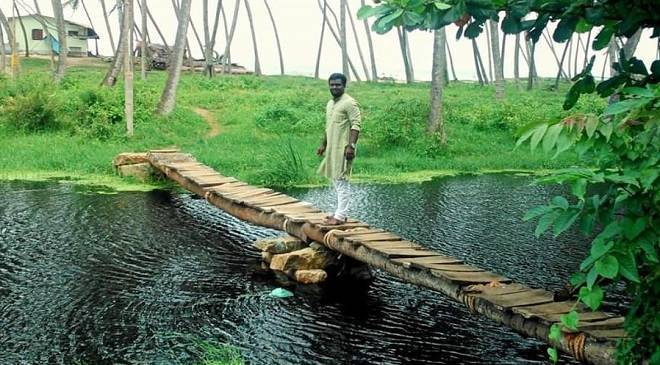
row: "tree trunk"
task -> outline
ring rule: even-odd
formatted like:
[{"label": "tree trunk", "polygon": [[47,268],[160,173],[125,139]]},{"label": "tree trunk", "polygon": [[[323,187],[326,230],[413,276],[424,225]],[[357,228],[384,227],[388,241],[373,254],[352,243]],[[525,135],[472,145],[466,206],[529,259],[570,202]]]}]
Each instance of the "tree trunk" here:
[{"label": "tree trunk", "polygon": [[[106,27],[108,33],[108,37],[110,41],[111,47],[114,53],[116,49],[114,40],[112,34],[111,28],[109,23],[109,19],[105,2],[105,0],[100,0]],[[116,52],[115,55],[116,57]]]},{"label": "tree trunk", "polygon": [[476,39],[473,44],[473,45],[476,55],[478,63],[482,76],[484,84],[489,84],[489,80],[486,74],[486,72],[483,61],[481,57],[477,42],[476,43]]},{"label": "tree trunk", "polygon": [[29,46],[27,33],[22,19],[17,6],[15,2],[14,2],[13,6],[16,13],[16,18],[17,18],[23,34],[25,45],[25,57],[30,57],[29,50]]},{"label": "tree trunk", "polygon": [[153,17],[148,7],[148,4],[144,3],[144,9],[143,9],[146,13],[149,19],[156,30],[164,46],[168,49],[170,48],[164,36]]},{"label": "tree trunk", "polygon": [[227,63],[227,72],[230,73],[232,72],[231,67],[231,61],[230,48],[233,38],[238,18],[238,12],[240,8],[240,0],[236,0],[235,8],[232,23],[231,28],[226,45],[225,51],[224,53],[225,57],[224,57]]},{"label": "tree trunk", "polygon": [[[141,78],[143,81],[146,80],[147,60],[147,41],[143,38],[141,45]],[[145,36],[148,32],[147,27],[147,16],[146,11],[147,7],[146,0],[142,0],[141,15],[141,22],[142,32]]]},{"label": "tree trunk", "polygon": [[102,84],[106,86],[111,87],[115,85],[119,74],[121,70],[124,56],[124,47],[125,49],[124,40],[124,33],[120,31],[118,47],[115,51],[115,55],[111,64],[110,68],[103,79]]},{"label": "tree trunk", "polygon": [[627,59],[631,58],[634,54],[640,39],[642,31],[642,28],[640,28],[629,38],[626,41],[623,48],[624,52],[625,55]]},{"label": "tree trunk", "polygon": [[346,3],[346,11],[348,15],[353,33],[356,45],[363,69],[367,81],[371,81],[371,75],[367,66],[365,60],[361,47],[357,33],[351,10],[347,2]]},{"label": "tree trunk", "polygon": [[[373,44],[370,27],[367,19],[365,18],[363,22],[365,30],[367,37],[369,51],[371,64],[372,80],[378,81],[378,77],[377,73],[376,62]],[[361,0],[361,6],[365,6],[365,1]]]},{"label": "tree trunk", "polygon": [[618,47],[613,36],[609,43],[607,51],[609,56],[610,64],[610,77],[614,77],[617,73],[615,69],[613,68],[613,64],[618,61],[617,60]]},{"label": "tree trunk", "polygon": [[410,47],[410,45],[408,37],[408,32],[402,26],[402,33],[405,46],[406,53],[412,81],[414,82],[415,78],[414,72],[413,61],[411,54]]},{"label": "tree trunk", "polygon": [[[90,24],[90,27],[94,28],[92,20],[84,2],[84,0],[80,0],[83,10]],[[98,58],[99,55],[99,50],[98,43],[98,39],[95,39],[95,53]]]},{"label": "tree trunk", "polygon": [[569,47],[571,43],[567,42],[562,53],[561,59],[559,63],[558,64],[558,70],[554,86],[555,90],[559,90],[559,79],[563,72],[563,63]]},{"label": "tree trunk", "polygon": [[606,52],[605,55],[601,76],[601,81],[603,81],[604,80],[605,72],[606,69],[608,64],[609,54],[610,56],[609,52]]},{"label": "tree trunk", "polygon": [[504,63],[505,57],[506,42],[507,34],[505,33],[503,33],[502,40],[502,44],[500,60],[500,66],[502,70],[502,74],[504,75],[504,67],[505,61]]},{"label": "tree trunk", "polygon": [[577,39],[575,52],[574,63],[573,74],[576,75],[578,74],[578,68],[579,50],[579,44],[580,46],[582,42],[581,39],[581,35],[579,34],[577,34]]},{"label": "tree trunk", "polygon": [[562,60],[560,61],[558,56],[557,55],[555,50],[554,45],[552,42],[552,38],[547,29],[546,27],[547,36],[546,33],[542,33],[544,39],[548,45],[555,60],[557,64],[559,70],[559,74],[564,76],[564,77],[568,79],[568,77],[564,71],[563,69],[563,65],[564,55],[562,55]]},{"label": "tree trunk", "polygon": [[[492,27],[489,20],[489,22],[484,23],[484,30],[486,35],[487,45],[488,68],[488,72],[489,78],[490,80],[494,80],[493,73],[494,63],[493,65],[492,46],[492,41],[491,43],[492,35],[492,31],[491,29]],[[499,42],[499,38],[497,41]]]},{"label": "tree trunk", "polygon": [[255,29],[251,9],[248,0],[244,0],[250,26],[253,44],[254,53],[255,61],[255,74],[259,76],[262,74],[260,66],[259,58],[258,53],[258,48]]},{"label": "tree trunk", "polygon": [[[19,66],[18,59],[18,53],[15,35],[4,13],[0,10],[0,22],[4,25],[11,51],[10,68],[12,77],[14,78],[18,76],[18,71]],[[4,43],[2,46],[4,47]]]},{"label": "tree trunk", "polygon": [[413,77],[411,71],[410,64],[410,60],[408,59],[408,55],[405,38],[403,34],[404,30],[402,30],[400,26],[397,26],[397,31],[404,67],[406,79],[406,83],[413,83]]},{"label": "tree trunk", "polygon": [[[230,43],[229,42],[229,37],[228,24],[226,14],[224,7],[225,6],[221,6],[221,12],[222,14],[224,31],[226,44]],[[221,73],[223,73],[227,70],[225,69],[226,65],[226,58],[224,52],[222,56],[222,64],[223,66],[221,70]]]},{"label": "tree trunk", "polygon": [[[124,0],[124,11],[122,29],[123,44],[124,48],[123,53],[124,85],[126,130],[128,138],[133,135],[133,114],[134,110],[133,89],[133,54],[132,49],[133,40],[131,39],[134,20],[133,13],[133,0]],[[146,24],[146,17],[143,16],[143,24]],[[144,37],[141,42],[145,43]]]},{"label": "tree trunk", "polygon": [[[188,36],[186,32],[185,39],[185,45],[184,52],[182,58],[187,58],[188,62],[188,70],[190,73],[194,73],[194,67],[192,53],[189,43]],[[171,2],[176,16],[179,23],[186,21],[183,17],[182,19],[180,13],[180,5],[178,0],[172,0]],[[190,24],[192,23],[189,17],[187,20]],[[171,64],[175,63],[172,60]],[[184,56],[187,55],[187,57]],[[177,82],[178,84],[178,79]]]},{"label": "tree trunk", "polygon": [[55,16],[60,46],[60,51],[58,57],[58,61],[56,70],[54,76],[55,82],[60,82],[65,74],[67,59],[68,52],[67,39],[67,35],[65,27],[62,5],[60,0],[51,0],[54,14]]},{"label": "tree trunk", "polygon": [[339,31],[341,44],[342,66],[342,70],[344,75],[349,78],[348,53],[347,48],[346,25],[346,0],[340,0],[340,24]]},{"label": "tree trunk", "polygon": [[[40,24],[44,30],[46,37],[51,38],[52,38],[52,36],[49,30],[45,20],[42,14],[37,0],[34,0],[34,4],[37,15],[36,19]],[[50,65],[50,69],[53,70],[55,69],[54,52],[53,54],[52,49],[49,53]]]},{"label": "tree trunk", "polygon": [[527,90],[531,90],[533,88],[534,78],[536,73],[535,66],[535,49],[536,43],[530,41],[528,47],[529,47],[528,51],[529,57],[529,65],[530,63]]},{"label": "tree trunk", "polygon": [[319,43],[315,68],[315,78],[319,78],[320,60],[321,58],[323,41],[324,37],[325,27],[327,20],[327,0],[324,0],[322,12],[323,14],[321,33]]},{"label": "tree trunk", "polygon": [[481,72],[479,60],[477,54],[477,46],[476,41],[475,39],[471,39],[472,46],[473,52],[473,56],[475,64],[475,68],[478,81],[481,86],[482,86],[486,83],[484,83],[484,79]]},{"label": "tree trunk", "polygon": [[492,53],[493,59],[493,65],[495,68],[495,83],[496,99],[500,100],[504,99],[505,94],[504,85],[504,79],[503,74],[502,63],[500,58],[499,41],[498,23],[490,19],[490,36]]},{"label": "tree trunk", "polygon": [[567,71],[568,77],[570,80],[572,77],[571,69],[570,65],[572,58],[573,45],[573,41],[572,36],[568,41],[569,45],[568,54]]},{"label": "tree trunk", "polygon": [[264,0],[264,2],[272,24],[276,40],[277,47],[278,49],[279,59],[280,65],[281,75],[285,75],[284,66],[283,55],[279,37],[277,29],[275,20],[269,5],[268,4],[267,0]]},{"label": "tree trunk", "polygon": [[210,78],[213,78],[213,74],[212,53],[210,35],[210,29],[209,25],[208,12],[209,9],[208,4],[208,0],[203,0],[203,22],[204,44],[204,57],[205,63],[204,74]]},{"label": "tree trunk", "polygon": [[[6,56],[4,44],[4,32],[3,30],[4,26],[3,22],[0,21],[0,74],[4,74],[6,70]],[[0,19],[5,16],[2,14],[2,10],[0,8]]]},{"label": "tree trunk", "polygon": [[445,42],[446,46],[446,50],[449,58],[449,62],[451,69],[454,81],[458,81],[458,80],[454,67],[453,57],[452,56],[449,44],[450,43],[446,40]]},{"label": "tree trunk", "polygon": [[[340,48],[342,44],[340,38],[337,33],[332,26],[328,18],[326,17],[327,26],[337,43]],[[356,69],[349,56],[347,56],[348,63],[351,70],[357,81],[361,81]],[[334,18],[336,24],[339,24],[337,17],[335,13],[332,8],[328,4],[327,9]],[[323,8],[321,4],[320,0],[317,0],[317,4],[322,11]],[[346,75],[348,79],[349,75]]]},{"label": "tree trunk", "polygon": [[593,28],[592,30],[589,30],[585,46],[585,50],[584,55],[583,65],[582,69],[585,69],[587,65],[588,59],[588,53],[591,43],[591,37]]},{"label": "tree trunk", "polygon": [[520,43],[520,34],[516,32],[515,36],[514,57],[514,80],[516,85],[518,86],[520,81],[519,66]]},{"label": "tree trunk", "polygon": [[189,16],[191,7],[191,0],[183,0],[179,14],[179,20],[175,45],[172,59],[172,63],[169,70],[167,82],[159,103],[157,110],[158,115],[168,115],[174,110],[176,99],[176,93],[178,82],[180,77],[187,30]]},{"label": "tree trunk", "polygon": [[445,46],[446,40],[445,29],[434,30],[433,59],[430,98],[430,109],[429,118],[427,124],[427,131],[429,134],[438,133],[442,145],[446,144],[446,137],[444,129],[442,97],[443,91],[444,79],[446,71],[446,63]]}]

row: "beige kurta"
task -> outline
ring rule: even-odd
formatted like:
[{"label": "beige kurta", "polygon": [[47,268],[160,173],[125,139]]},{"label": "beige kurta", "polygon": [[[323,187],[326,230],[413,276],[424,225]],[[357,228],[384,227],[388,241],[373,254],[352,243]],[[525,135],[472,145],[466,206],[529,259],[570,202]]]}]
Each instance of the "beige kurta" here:
[{"label": "beige kurta", "polygon": [[333,99],[328,102],[326,108],[326,122],[325,131],[327,143],[325,156],[318,169],[319,174],[330,179],[338,179],[347,178],[351,173],[352,161],[345,160],[345,148],[350,142],[350,131],[355,130],[360,131],[361,121],[361,116],[358,103],[352,97],[347,94],[343,94],[337,101]]}]

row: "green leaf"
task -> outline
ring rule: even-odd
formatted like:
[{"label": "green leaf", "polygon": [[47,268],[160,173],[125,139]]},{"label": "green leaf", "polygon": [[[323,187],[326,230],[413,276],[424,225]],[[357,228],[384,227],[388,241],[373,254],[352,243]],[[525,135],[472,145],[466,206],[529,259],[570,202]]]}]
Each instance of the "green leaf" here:
[{"label": "green leaf", "polygon": [[582,272],[578,272],[573,274],[570,278],[570,282],[573,287],[578,287],[586,282],[586,276],[587,275]]},{"label": "green leaf", "polygon": [[[617,221],[613,221],[604,228],[603,231],[596,237],[600,240],[606,240],[613,237],[617,235],[621,232],[621,228],[618,222]],[[593,247],[592,245],[592,249],[593,251]]]},{"label": "green leaf", "polygon": [[560,208],[564,210],[568,209],[569,205],[569,203],[564,197],[560,196],[555,196],[551,201],[552,205],[553,205]]},{"label": "green leaf", "polygon": [[634,254],[628,251],[624,253],[618,252],[617,257],[619,264],[619,273],[625,278],[633,282],[639,283],[640,281],[637,265]]},{"label": "green leaf", "polygon": [[641,232],[643,232],[646,227],[647,221],[647,217],[641,217],[634,221],[634,222],[630,219],[625,219],[622,225],[624,235],[628,240],[632,240],[638,237]]},{"label": "green leaf", "polygon": [[561,340],[561,329],[558,323],[554,323],[550,328],[548,338],[553,341],[558,342]]},{"label": "green leaf", "polygon": [[599,275],[609,279],[613,279],[618,274],[619,266],[618,260],[612,255],[607,255],[600,259],[601,260],[596,261],[594,267]]},{"label": "green leaf", "polygon": [[616,29],[612,26],[604,26],[603,28],[595,38],[593,44],[593,50],[597,51],[607,47]]},{"label": "green leaf", "polygon": [[566,314],[561,315],[560,318],[562,325],[571,330],[576,331],[578,326],[579,321],[578,314],[575,310],[572,311]]},{"label": "green leaf", "polygon": [[594,311],[598,309],[602,303],[604,295],[603,291],[598,285],[594,285],[591,289],[584,287],[580,288],[579,296],[580,300],[588,306]]},{"label": "green leaf", "polygon": [[502,22],[501,28],[504,33],[509,34],[515,34],[521,32],[523,29],[520,18],[513,17],[511,14],[507,14],[504,18]]},{"label": "green leaf", "polygon": [[467,38],[472,39],[476,38],[477,37],[482,33],[483,29],[483,22],[474,21],[473,22],[469,24],[465,30],[464,34]]},{"label": "green leaf", "polygon": [[402,18],[403,19],[403,23],[404,25],[413,27],[423,22],[425,18],[421,15],[415,12],[409,11],[405,11]]},{"label": "green leaf", "polygon": [[610,141],[609,140],[613,131],[614,124],[611,120],[607,122],[601,123],[600,124],[598,128],[599,132],[606,138],[606,141]]},{"label": "green leaf", "polygon": [[539,205],[527,211],[524,217],[523,216],[523,221],[527,221],[531,219],[535,218],[543,214],[545,214],[552,210],[552,209],[544,205]]},{"label": "green leaf", "polygon": [[435,7],[439,10],[446,10],[452,7],[448,4],[440,1],[434,1],[434,3]]},{"label": "green leaf", "polygon": [[560,213],[559,211],[553,211],[544,215],[540,218],[535,231],[535,235],[537,238],[541,236],[552,224],[558,217]]},{"label": "green leaf", "polygon": [[554,223],[553,232],[554,237],[558,236],[567,229],[571,227],[577,218],[580,212],[573,210],[567,210],[558,217]]},{"label": "green leaf", "polygon": [[585,127],[587,134],[588,137],[591,138],[596,130],[596,129],[598,125],[598,118],[594,115],[591,114],[586,116]]},{"label": "green leaf", "polygon": [[593,214],[585,214],[584,216],[583,214],[580,224],[580,231],[585,235],[590,235],[593,230],[593,228],[595,224],[595,215]]},{"label": "green leaf", "polygon": [[560,134],[562,129],[562,124],[558,123],[549,127],[543,139],[542,147],[545,152],[549,152],[555,145]]},{"label": "green leaf", "polygon": [[540,141],[547,130],[548,129],[548,125],[546,124],[542,124],[535,129],[530,142],[531,150],[534,151]]},{"label": "green leaf", "polygon": [[608,242],[606,245],[603,240],[594,240],[590,250],[590,253],[593,258],[597,259],[599,258],[610,251],[614,244],[613,242]]},{"label": "green leaf", "polygon": [[642,97],[652,98],[654,97],[654,93],[650,89],[638,87],[627,87],[622,90],[623,93],[637,96]]},{"label": "green leaf", "polygon": [[604,110],[603,115],[605,116],[610,115],[614,115],[630,111],[635,108],[647,102],[645,100],[635,99],[627,99],[625,100],[611,104]]},{"label": "green leaf", "polygon": [[584,195],[586,194],[587,180],[583,178],[580,178],[572,182],[571,187],[571,193],[576,197],[581,200],[584,200]]},{"label": "green leaf", "polygon": [[562,43],[567,40],[571,37],[577,25],[579,18],[574,16],[570,16],[566,17],[562,17],[555,30],[553,34],[553,39],[557,42]]},{"label": "green leaf", "polygon": [[566,133],[562,133],[559,137],[557,141],[556,152],[553,158],[556,158],[558,155],[567,150],[574,144],[574,140]]},{"label": "green leaf", "polygon": [[378,14],[379,10],[380,7],[373,7],[369,5],[364,5],[366,6],[363,6],[358,10],[357,15],[358,19],[364,19],[374,15]]},{"label": "green leaf", "polygon": [[548,348],[547,351],[549,358],[550,361],[555,364],[558,362],[558,353],[556,348],[552,347],[550,348]]},{"label": "green leaf", "polygon": [[393,12],[379,19],[378,22],[384,25],[390,26],[393,25],[396,20],[400,17],[401,17],[404,12],[404,10],[402,9],[398,9]]},{"label": "green leaf", "polygon": [[659,173],[659,169],[657,168],[649,168],[641,171],[640,176],[640,180],[642,187],[646,190],[650,189],[652,186],[654,182],[658,177]]},{"label": "green leaf", "polygon": [[588,289],[591,289],[594,285],[598,276],[598,274],[595,269],[595,267],[592,267],[587,274],[586,279],[586,284]]},{"label": "green leaf", "polygon": [[638,245],[642,248],[646,255],[646,257],[650,262],[657,263],[660,261],[658,258],[657,251],[657,242],[653,242],[648,239],[644,238],[639,240]]}]

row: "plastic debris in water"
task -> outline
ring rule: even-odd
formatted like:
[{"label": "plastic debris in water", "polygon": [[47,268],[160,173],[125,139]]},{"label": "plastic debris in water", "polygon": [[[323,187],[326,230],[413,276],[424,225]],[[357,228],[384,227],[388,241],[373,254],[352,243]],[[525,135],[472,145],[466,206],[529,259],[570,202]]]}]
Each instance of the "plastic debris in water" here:
[{"label": "plastic debris in water", "polygon": [[285,298],[292,297],[294,294],[292,292],[282,288],[277,288],[273,290],[272,290],[270,294],[269,295],[273,297],[280,298]]}]

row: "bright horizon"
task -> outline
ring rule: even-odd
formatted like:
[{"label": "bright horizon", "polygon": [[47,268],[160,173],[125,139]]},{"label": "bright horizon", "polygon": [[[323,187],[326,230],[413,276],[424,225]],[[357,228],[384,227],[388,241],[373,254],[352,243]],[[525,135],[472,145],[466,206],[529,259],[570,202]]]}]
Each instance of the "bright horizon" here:
[{"label": "bright horizon", "polygon": [[[313,76],[315,67],[322,22],[322,13],[315,0],[271,0],[269,4],[277,24],[284,60],[285,73],[291,75]],[[254,19],[261,69],[264,74],[280,75],[279,57],[272,25],[263,1],[253,0],[250,4]],[[372,32],[378,76],[405,80],[405,72],[396,32],[380,35]],[[415,79],[419,81],[427,81],[431,79],[433,37],[431,32],[413,31],[409,36]],[[457,41],[455,35],[458,27],[451,25],[446,28],[448,43],[452,54],[457,77],[462,80],[477,80],[472,49],[470,40],[464,37]],[[232,61],[240,64],[250,70],[254,70],[254,57],[251,34],[244,4],[241,0],[238,22],[231,49]],[[166,0],[148,0],[149,7],[170,46],[174,43],[177,23],[171,2]],[[319,74],[323,78],[333,72],[341,71],[341,50],[326,26]],[[85,4],[90,14],[93,27],[99,36],[99,48],[101,55],[113,55],[99,0],[87,0]],[[535,54],[537,71],[540,77],[555,77],[557,73],[557,63],[545,40],[540,38]],[[643,33],[635,55],[648,65],[656,57],[658,42],[650,38],[651,30]],[[364,73],[349,21],[347,19],[349,54],[360,76],[364,81]],[[506,78],[513,78],[514,35],[508,35],[506,44],[504,74]],[[191,17],[203,43],[202,0],[192,0]],[[367,40],[363,22],[354,18],[366,66],[370,67]],[[75,12],[70,8],[64,8],[65,19],[85,25],[90,25],[81,5]],[[215,50],[220,54],[224,53],[225,33],[221,15]],[[191,28],[189,26],[188,39],[194,58],[204,58]],[[34,12],[34,2],[30,0],[15,0],[22,16]],[[486,37],[483,33],[477,40],[484,65],[488,62],[488,50]],[[119,32],[119,19],[115,10],[108,16],[116,44]],[[600,77],[605,59],[603,50],[597,52],[593,75]],[[52,16],[51,2],[47,0],[36,0],[43,14]],[[230,23],[236,1],[224,0],[225,13]],[[3,0],[0,7],[7,17],[13,16],[11,0]],[[148,29],[152,43],[163,43],[149,20]],[[217,0],[209,0],[209,21],[212,26]],[[521,54],[520,59],[520,76],[525,78],[529,70]],[[353,15],[360,6],[360,0],[348,0]],[[337,12],[339,8],[339,0],[328,0],[328,4]],[[577,68],[579,73],[582,68],[584,53],[580,50]],[[555,44],[555,51],[560,58],[565,44]],[[139,27],[140,17],[139,7],[135,4],[136,22]],[[114,0],[106,0],[108,11],[113,7]],[[89,41],[89,50],[94,52],[94,41]],[[575,66],[573,57],[570,65],[572,73]],[[500,30],[500,47],[503,34]],[[605,76],[610,75],[607,67]],[[592,32],[592,39],[598,33]],[[451,68],[448,74],[452,79]]]}]

